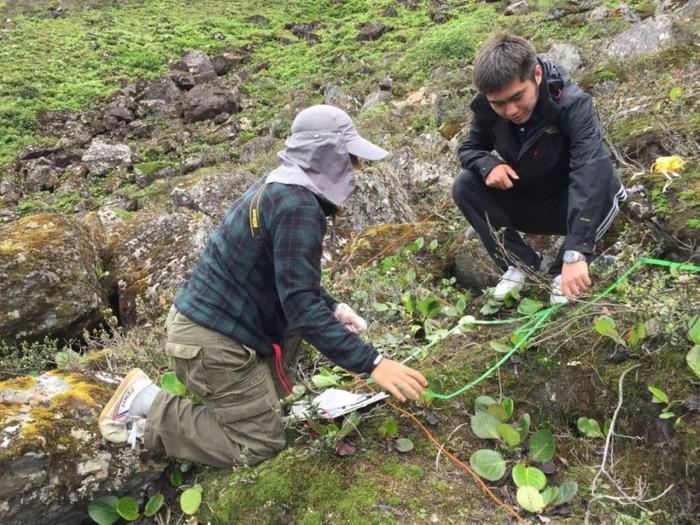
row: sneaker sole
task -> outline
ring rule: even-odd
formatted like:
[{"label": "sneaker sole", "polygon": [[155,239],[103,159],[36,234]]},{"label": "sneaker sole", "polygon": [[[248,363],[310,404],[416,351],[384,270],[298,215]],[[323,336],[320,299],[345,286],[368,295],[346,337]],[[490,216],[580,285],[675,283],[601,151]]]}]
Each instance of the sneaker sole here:
[{"label": "sneaker sole", "polygon": [[[129,372],[101,412],[98,418],[98,424],[101,434],[107,440],[116,443],[125,443],[127,434],[126,425],[124,425],[123,432],[124,436],[122,440],[121,436],[122,432],[118,431],[120,424],[112,416],[118,402],[121,398],[125,391],[136,379],[140,375],[146,375],[141,369],[135,368]],[[116,432],[119,436],[118,438],[113,435]]]}]

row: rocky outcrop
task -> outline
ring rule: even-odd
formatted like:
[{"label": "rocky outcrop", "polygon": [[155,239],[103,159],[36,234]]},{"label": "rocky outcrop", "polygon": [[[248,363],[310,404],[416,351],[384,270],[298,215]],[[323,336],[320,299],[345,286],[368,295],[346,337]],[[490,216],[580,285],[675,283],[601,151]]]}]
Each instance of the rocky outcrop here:
[{"label": "rocky outcrop", "polygon": [[366,168],[366,171],[357,175],[356,189],[344,205],[341,219],[344,227],[348,227],[354,234],[359,234],[372,224],[383,223],[416,222],[416,217],[411,205],[409,197],[397,171],[388,164],[384,163],[379,165]]},{"label": "rocky outcrop", "polygon": [[139,496],[164,470],[167,464],[142,457],[128,447],[113,446],[100,438],[97,425],[97,417],[103,405],[109,398],[117,380],[106,375],[52,371],[35,377],[24,377],[0,383],[0,522],[4,525],[24,525],[28,523],[47,523],[48,518],[53,525],[72,525],[86,521],[88,503],[104,493]]},{"label": "rocky outcrop", "polygon": [[0,279],[3,299],[0,303],[0,340],[12,343],[24,340],[39,340],[46,336],[68,339],[80,336],[83,329],[93,327],[101,322],[106,303],[98,275],[102,268],[99,249],[88,227],[78,220],[69,216],[54,214],[41,214],[27,217],[0,227]]},{"label": "rocky outcrop", "polygon": [[244,193],[256,180],[258,176],[245,172],[225,172],[206,175],[180,184],[171,191],[170,196],[174,206],[191,210],[195,212],[200,212],[210,217],[215,224],[219,223],[224,215],[236,198]]},{"label": "rocky outcrop", "polygon": [[116,224],[108,241],[109,267],[109,282],[118,297],[118,317],[125,327],[133,326],[137,320],[137,302],[141,302],[145,309],[138,318],[142,320],[158,318],[171,302],[173,294],[187,277],[188,272],[198,258],[216,224],[207,216],[201,213],[180,211],[167,214],[139,214],[123,222]]},{"label": "rocky outcrop", "polygon": [[674,34],[672,28],[672,16],[663,14],[656,17],[646,19],[633,25],[629,30],[617,36],[607,49],[607,55],[615,57],[624,58],[641,53],[648,53],[662,48],[666,48],[672,46],[674,42]]}]

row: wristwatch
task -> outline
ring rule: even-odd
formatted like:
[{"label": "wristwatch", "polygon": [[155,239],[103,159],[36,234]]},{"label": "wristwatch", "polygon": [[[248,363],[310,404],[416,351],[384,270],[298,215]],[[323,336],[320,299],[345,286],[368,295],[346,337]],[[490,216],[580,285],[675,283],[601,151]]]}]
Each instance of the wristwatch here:
[{"label": "wristwatch", "polygon": [[584,254],[580,252],[573,250],[565,250],[563,257],[563,263],[568,264],[576,263],[582,261],[586,259]]}]

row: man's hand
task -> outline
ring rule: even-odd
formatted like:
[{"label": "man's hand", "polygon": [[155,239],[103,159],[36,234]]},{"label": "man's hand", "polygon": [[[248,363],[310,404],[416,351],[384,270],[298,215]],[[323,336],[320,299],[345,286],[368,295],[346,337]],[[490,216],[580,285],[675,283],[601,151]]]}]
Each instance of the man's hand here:
[{"label": "man's hand", "polygon": [[357,314],[355,312],[350,306],[344,303],[339,303],[334,310],[334,317],[340,322],[349,330],[354,333],[359,334],[367,329],[367,322]]},{"label": "man's hand", "polygon": [[490,171],[485,180],[485,184],[489,187],[505,190],[512,188],[514,184],[514,181],[519,179],[519,177],[515,171],[508,164],[499,164]]},{"label": "man's hand", "polygon": [[582,293],[592,284],[588,274],[588,266],[587,261],[583,260],[575,263],[563,264],[561,278],[562,294],[569,299],[573,298]]},{"label": "man's hand", "polygon": [[427,385],[427,380],[421,373],[406,366],[396,361],[384,358],[375,368],[371,375],[375,382],[384,390],[388,392],[402,402],[406,401],[406,397],[416,400],[422,395],[424,389]]}]

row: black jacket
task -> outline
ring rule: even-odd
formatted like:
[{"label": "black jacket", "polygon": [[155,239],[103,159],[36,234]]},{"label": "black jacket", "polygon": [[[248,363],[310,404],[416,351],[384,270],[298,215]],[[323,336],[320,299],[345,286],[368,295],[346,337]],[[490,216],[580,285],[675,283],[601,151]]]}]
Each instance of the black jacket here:
[{"label": "black jacket", "polygon": [[[595,242],[597,224],[592,219],[604,215],[613,197],[621,189],[621,183],[613,167],[608,149],[604,144],[602,134],[593,106],[591,97],[572,82],[569,73],[561,66],[540,60],[544,72],[535,112],[538,118],[522,146],[509,120],[499,116],[492,108],[483,94],[478,95],[470,105],[474,114],[469,136],[459,147],[459,157],[462,167],[486,177],[495,166],[506,162],[519,174],[514,189],[535,200],[548,198],[563,193],[568,186],[568,210],[566,248],[590,254]],[[503,160],[492,154],[494,149]]]}]

